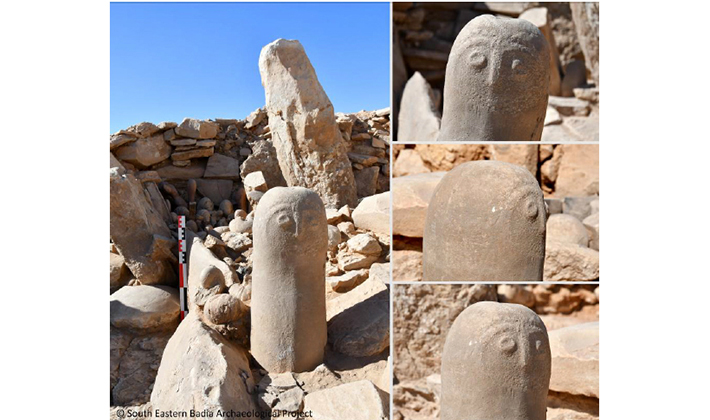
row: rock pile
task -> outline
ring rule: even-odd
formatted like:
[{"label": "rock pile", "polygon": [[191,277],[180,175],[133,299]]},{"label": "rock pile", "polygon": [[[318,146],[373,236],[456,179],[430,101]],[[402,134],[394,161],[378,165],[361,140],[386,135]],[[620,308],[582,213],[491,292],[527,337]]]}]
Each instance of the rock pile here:
[{"label": "rock pile", "polygon": [[590,281],[599,279],[599,157],[597,145],[527,145],[523,144],[459,145],[394,145],[393,186],[393,232],[394,238],[392,260],[394,264],[393,281],[420,281],[422,277],[422,241],[427,210],[435,189],[444,175],[453,168],[465,162],[477,160],[498,160],[515,164],[527,168],[537,179],[544,193],[548,214],[545,261],[543,280],[556,281]]},{"label": "rock pile", "polygon": [[552,374],[547,404],[547,417],[561,420],[598,419],[599,402],[598,395],[598,349],[599,287],[592,285],[563,286],[559,285],[440,285],[419,284],[415,285],[395,285],[393,291],[394,377],[394,420],[419,420],[439,418],[441,395],[441,357],[446,336],[454,320],[465,309],[478,301],[493,301],[522,304],[534,310],[543,321],[549,334],[552,357]]},{"label": "rock pile", "polygon": [[[110,284],[111,296],[111,405],[166,410],[172,409],[297,410],[306,408],[330,416],[334,399],[355,418],[385,418],[388,410],[389,374],[389,109],[345,114],[313,109],[310,95],[324,99],[320,105],[330,105],[324,91],[301,89],[318,85],[313,71],[300,75],[292,92],[310,116],[304,119],[283,113],[278,100],[268,98],[288,76],[264,78],[268,104],[243,119],[200,120],[187,118],[180,123],[140,123],[110,136],[111,208]],[[311,187],[326,205],[328,252],[321,286],[326,304],[327,341],[323,363],[305,372],[291,374],[291,382],[261,368],[250,352],[253,261],[255,212],[262,198],[273,188],[291,185]],[[179,324],[177,240],[177,216],[186,216],[189,315]],[[298,127],[290,141],[301,149],[286,153],[284,126]],[[299,175],[285,170],[297,166],[306,171]]]},{"label": "rock pile", "polygon": [[[395,129],[395,139],[405,141],[434,141],[436,129],[423,130],[415,139],[410,136],[411,129],[403,126],[407,122],[436,120],[442,113],[442,97],[447,63],[456,36],[470,20],[485,14],[526,19],[539,28],[550,45],[550,70],[549,104],[541,141],[598,141],[599,109],[599,3],[412,3],[394,3],[393,10],[394,37],[393,58],[393,101],[397,106],[392,114],[395,122],[400,118],[399,110],[407,110],[410,115]],[[405,85],[418,78],[424,78],[416,84],[423,86],[404,97]],[[411,118],[412,109],[418,110],[417,118]],[[399,135],[406,134],[407,139]]]}]

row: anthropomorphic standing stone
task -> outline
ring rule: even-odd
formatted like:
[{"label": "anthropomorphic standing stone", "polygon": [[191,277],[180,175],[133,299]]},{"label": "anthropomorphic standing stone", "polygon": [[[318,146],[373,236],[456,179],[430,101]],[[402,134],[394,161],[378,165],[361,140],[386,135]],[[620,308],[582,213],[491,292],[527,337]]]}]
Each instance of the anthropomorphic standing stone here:
[{"label": "anthropomorphic standing stone", "polygon": [[536,180],[527,169],[510,163],[495,161],[476,161],[461,164],[444,176],[435,190],[427,210],[423,244],[423,277],[425,281],[542,281],[545,250],[546,214],[542,192]]},{"label": "anthropomorphic standing stone", "polygon": [[550,67],[550,55],[548,42],[538,28],[527,20],[494,17],[489,14],[472,19],[461,31],[454,42],[447,64],[444,92],[443,116],[438,141],[540,141],[547,105]]},{"label": "anthropomorphic standing stone", "polygon": [[442,386],[441,420],[473,419],[518,420],[545,420],[547,397],[551,373],[551,355],[548,335],[542,320],[531,310],[521,305],[492,302],[478,302],[468,307],[457,317],[447,335],[442,356],[441,376]]},{"label": "anthropomorphic standing stone", "polygon": [[301,44],[296,40],[279,39],[262,48],[259,60],[260,73],[265,92],[269,123],[281,171],[289,186],[300,186],[314,190],[329,208],[339,208],[346,204],[355,207],[357,203],[356,187],[350,161],[335,118],[333,106],[318,80],[314,70]]},{"label": "anthropomorphic standing stone", "polygon": [[310,370],[322,363],[327,339],[325,296],[325,267],[328,239],[326,214],[322,201],[314,191],[299,187],[275,187],[263,195],[255,214],[253,229],[254,244],[251,313],[251,352],[258,363],[270,373],[299,372]]}]

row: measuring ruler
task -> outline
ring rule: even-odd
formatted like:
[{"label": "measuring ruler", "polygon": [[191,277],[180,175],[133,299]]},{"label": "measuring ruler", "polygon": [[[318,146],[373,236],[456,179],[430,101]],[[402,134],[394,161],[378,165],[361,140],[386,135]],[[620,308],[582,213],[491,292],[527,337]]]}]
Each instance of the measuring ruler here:
[{"label": "measuring ruler", "polygon": [[179,279],[180,313],[180,319],[183,320],[188,313],[187,302],[187,282],[186,259],[186,247],[185,224],[185,216],[178,216],[178,239]]}]

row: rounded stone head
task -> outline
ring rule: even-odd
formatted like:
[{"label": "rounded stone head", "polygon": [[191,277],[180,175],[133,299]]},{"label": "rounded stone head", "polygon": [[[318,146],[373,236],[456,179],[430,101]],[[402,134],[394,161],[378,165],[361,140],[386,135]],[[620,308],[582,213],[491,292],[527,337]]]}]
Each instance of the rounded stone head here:
[{"label": "rounded stone head", "polygon": [[474,161],[459,165],[444,176],[434,191],[427,210],[423,242],[423,280],[429,281],[542,281],[545,249],[546,209],[542,192],[536,180],[527,169],[517,165],[498,161]]},{"label": "rounded stone head", "polygon": [[[278,255],[298,254],[307,255],[313,250],[327,249],[327,219],[323,203],[318,194],[309,189],[300,187],[276,187],[267,191],[260,200],[253,222],[254,240],[254,248],[259,247],[261,252],[265,247]],[[298,260],[297,255],[292,255],[293,260]],[[313,260],[305,263],[312,264]]]},{"label": "rounded stone head", "polygon": [[447,335],[442,356],[442,397],[441,420],[480,419],[511,420],[546,420],[546,405],[551,372],[551,355],[548,335],[542,320],[531,310],[521,305],[492,302],[478,302],[466,309],[457,317]]},{"label": "rounded stone head", "polygon": [[525,20],[483,15],[473,19],[461,30],[454,43],[447,62],[444,95],[443,116],[438,141],[540,141],[547,106],[550,64],[549,44],[540,30],[533,24]]}]

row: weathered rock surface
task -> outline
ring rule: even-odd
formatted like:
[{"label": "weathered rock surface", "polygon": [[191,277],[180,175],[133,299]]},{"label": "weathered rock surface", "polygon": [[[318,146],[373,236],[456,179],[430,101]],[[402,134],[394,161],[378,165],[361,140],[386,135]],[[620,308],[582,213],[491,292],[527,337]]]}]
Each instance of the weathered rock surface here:
[{"label": "weathered rock surface", "polygon": [[199,120],[191,118],[185,118],[174,130],[177,135],[190,138],[199,139],[210,139],[215,137],[219,129],[219,125],[215,122]]},{"label": "weathered rock surface", "polygon": [[179,320],[180,307],[177,289],[165,286],[140,285],[123,287],[111,295],[110,304],[110,321],[112,326],[122,329],[144,330],[157,330],[174,328]]},{"label": "weathered rock surface", "polygon": [[353,224],[358,228],[372,231],[379,235],[390,236],[390,192],[385,192],[362,199],[352,213]]},{"label": "weathered rock surface", "polygon": [[118,254],[110,253],[110,287],[112,291],[124,285],[127,280],[128,270],[125,264],[124,258]]},{"label": "weathered rock surface", "polygon": [[336,314],[330,313],[328,320],[328,340],[335,351],[355,357],[362,357],[377,354],[389,347],[389,291],[383,283],[376,284],[377,280],[369,279],[352,291],[340,297],[341,303],[354,300],[362,296],[368,296]]},{"label": "weathered rock surface", "polygon": [[363,420],[384,420],[389,418],[389,396],[381,391],[371,382],[367,380],[339,385],[338,387],[326,389],[309,394],[304,398],[304,411],[312,412],[313,419],[324,420],[338,420],[342,419]]},{"label": "weathered rock surface", "polygon": [[394,282],[404,282],[423,281],[423,269],[422,267],[423,255],[421,251],[413,250],[392,250],[392,257],[393,271],[392,278]]},{"label": "weathered rock surface", "polygon": [[249,365],[247,352],[237,345],[229,341],[201,322],[195,312],[191,312],[182,322],[166,346],[151,396],[152,408],[163,410],[207,410],[211,411],[222,410],[248,411],[257,409],[250,393],[254,392],[255,386]]},{"label": "weathered rock surface", "polygon": [[411,237],[423,237],[426,213],[431,198],[436,187],[446,173],[444,172],[432,172],[434,173],[419,174],[393,178],[392,182],[393,206],[392,214],[393,218],[393,234]]},{"label": "weathered rock surface", "polygon": [[555,187],[555,196],[561,197],[572,196],[587,196],[599,194],[599,145],[587,145],[574,147],[573,145],[561,145],[556,148],[562,148],[563,154],[561,158],[559,170]]},{"label": "weathered rock surface", "polygon": [[557,242],[548,242],[546,246],[544,272],[544,281],[592,281],[599,279],[599,252],[592,249],[569,243]]},{"label": "weathered rock surface", "polygon": [[440,372],[441,355],[446,335],[455,318],[467,307],[476,302],[483,301],[497,301],[496,285],[471,285],[473,286],[420,284],[414,285],[395,285],[393,290],[394,352],[394,374],[400,381],[419,378]]},{"label": "weathered rock surface", "polygon": [[589,243],[589,247],[596,250],[599,250],[599,213],[597,212],[587,217],[583,220],[583,224],[586,229],[590,239]]},{"label": "weathered rock surface", "polygon": [[229,179],[236,180],[240,178],[239,161],[231,157],[216,153],[208,159],[206,168],[203,176],[206,178]]},{"label": "weathered rock surface", "polygon": [[264,175],[267,185],[274,187],[280,186],[285,187],[287,183],[281,171],[277,154],[272,141],[268,139],[261,140],[263,141],[255,142],[252,146],[252,152],[242,164],[240,174],[243,180],[251,172],[261,171]]},{"label": "weathered rock surface", "polygon": [[140,182],[132,174],[120,175],[116,169],[111,169],[110,182],[110,232],[112,240],[133,275],[145,285],[158,283],[169,284],[177,278],[173,266],[178,260],[172,251],[177,245],[164,221],[153,207]]},{"label": "weathered rock surface", "polygon": [[146,168],[150,166],[161,162],[169,158],[173,149],[164,139],[162,135],[157,135],[151,137],[139,139],[122,146],[114,151],[117,158],[123,161],[130,163],[138,168]]},{"label": "weathered rock surface", "polygon": [[433,93],[431,87],[419,72],[415,72],[406,84],[402,95],[401,104],[399,109],[398,136],[397,140],[409,142],[422,142],[435,141],[439,133],[440,119],[435,102]]},{"label": "weathered rock surface", "polygon": [[393,177],[400,177],[404,176],[432,172],[424,163],[418,152],[413,149],[405,149],[400,151],[394,164],[393,173]]},{"label": "weathered rock surface", "polygon": [[303,48],[298,41],[279,39],[264,47],[259,57],[259,69],[265,91],[269,122],[281,170],[289,186],[302,186],[316,191],[327,206],[338,208],[345,204],[355,205],[357,197],[353,173],[340,132],[336,123],[332,104],[325,93]]},{"label": "weathered rock surface", "polygon": [[578,38],[581,47],[584,54],[586,67],[590,70],[592,78],[598,87],[599,83],[599,2],[571,2],[570,7]]},{"label": "weathered rock surface", "polygon": [[[235,283],[239,283],[238,277],[229,266],[224,261],[219,259],[207,248],[202,240],[193,235],[189,235],[186,241],[188,244],[188,284],[187,291],[189,308],[192,312],[199,301],[200,306],[204,305],[208,296],[213,294],[220,293],[223,287],[229,287]],[[221,280],[217,281],[224,285],[215,292],[208,292],[216,284],[212,282],[208,283],[208,288],[203,287],[201,280],[204,276],[203,272],[210,267],[214,267],[221,272]]]},{"label": "weathered rock surface", "polygon": [[585,227],[576,217],[565,214],[553,214],[548,219],[547,224],[546,241],[555,241],[576,244],[585,247],[589,245],[589,236]]},{"label": "weathered rock surface", "polygon": [[592,322],[559,329],[549,332],[550,344],[552,352],[552,375],[549,389],[560,392],[599,398],[599,322]]}]

